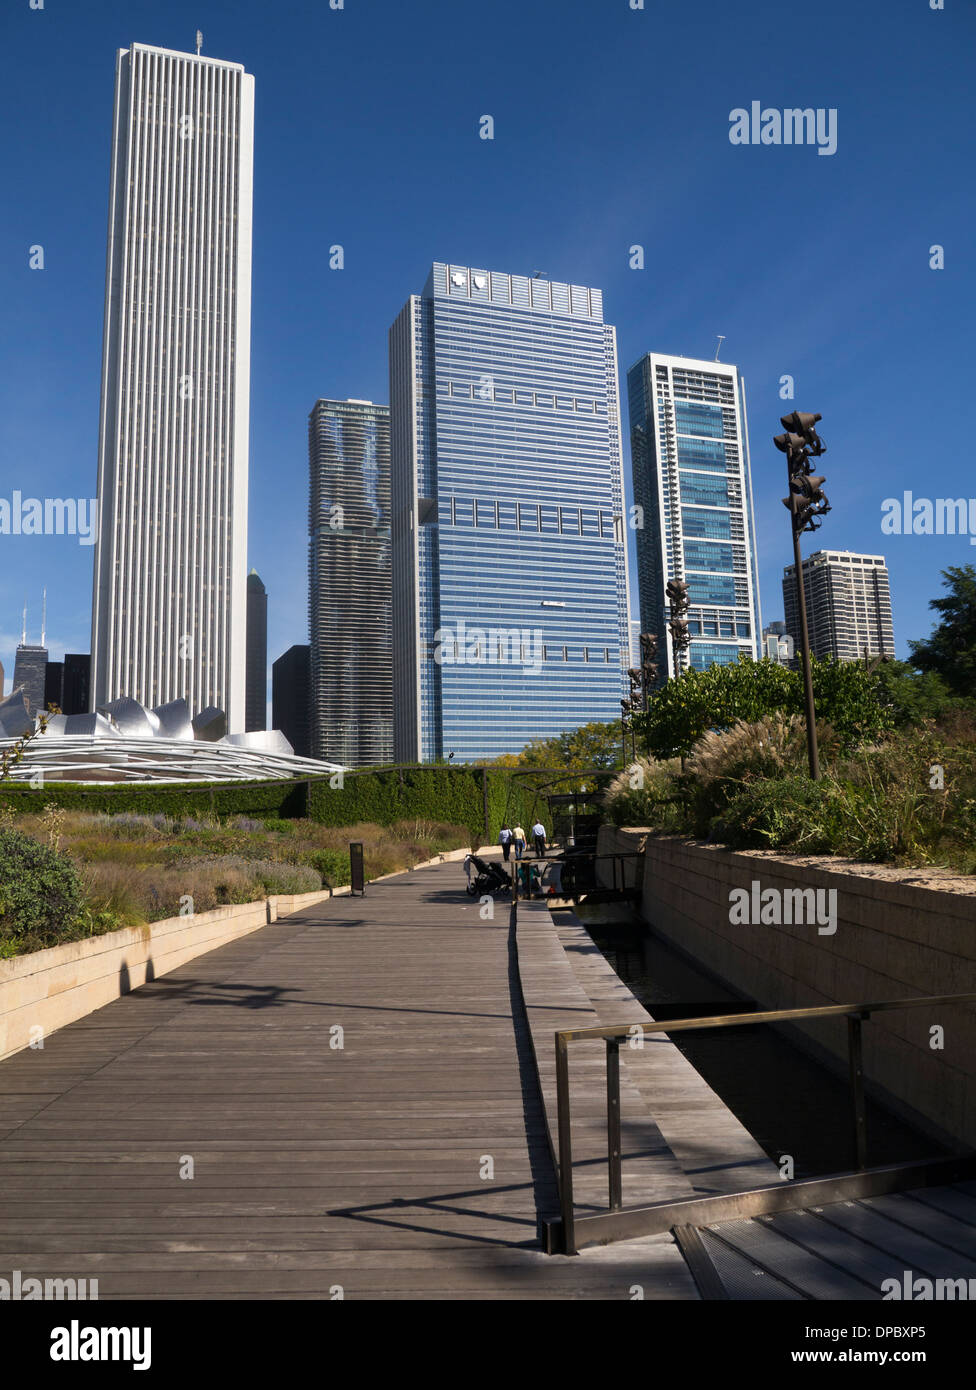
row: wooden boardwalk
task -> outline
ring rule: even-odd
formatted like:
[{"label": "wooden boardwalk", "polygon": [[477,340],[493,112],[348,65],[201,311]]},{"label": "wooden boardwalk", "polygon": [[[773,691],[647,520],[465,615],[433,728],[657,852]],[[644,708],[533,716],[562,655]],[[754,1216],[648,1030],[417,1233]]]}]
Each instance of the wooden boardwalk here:
[{"label": "wooden boardwalk", "polygon": [[[577,1258],[546,1257],[537,1245],[537,1215],[555,1210],[556,1196],[529,1027],[524,1020],[509,908],[501,899],[492,922],[464,895],[461,866],[449,863],[371,885],[365,898],[340,897],[208,954],[53,1035],[43,1047],[0,1062],[0,1277],[98,1278],[100,1298],[695,1299],[696,1287],[670,1235],[585,1252]],[[545,952],[531,963],[532,1011],[542,1032],[598,1020],[583,991],[569,987],[561,947],[546,978]],[[642,1189],[663,1197],[687,1184],[668,1148],[651,1123],[631,1136],[649,1160],[632,1170]],[[578,1113],[598,1130],[597,1067],[579,1072]],[[538,1023],[547,990],[552,993],[551,1014]]]}]

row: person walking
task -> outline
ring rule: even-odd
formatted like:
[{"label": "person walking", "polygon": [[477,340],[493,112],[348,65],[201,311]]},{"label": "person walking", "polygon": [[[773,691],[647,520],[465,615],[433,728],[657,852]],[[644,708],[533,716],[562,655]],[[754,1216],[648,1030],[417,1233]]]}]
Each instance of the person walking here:
[{"label": "person walking", "polygon": [[524,830],[519,823],[512,830],[516,861],[521,861],[524,852],[526,847],[526,835]]},{"label": "person walking", "polygon": [[541,858],[546,856],[546,833],[545,828],[541,821],[537,821],[532,828],[532,833],[535,845],[536,855]]},{"label": "person walking", "polygon": [[509,863],[513,837],[513,832],[506,824],[501,829],[499,838],[502,848],[504,861]]}]

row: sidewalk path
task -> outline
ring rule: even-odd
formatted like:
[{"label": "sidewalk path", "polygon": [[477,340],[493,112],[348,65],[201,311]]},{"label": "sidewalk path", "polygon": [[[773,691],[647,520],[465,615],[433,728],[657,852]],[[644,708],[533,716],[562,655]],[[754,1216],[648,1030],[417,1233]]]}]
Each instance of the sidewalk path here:
[{"label": "sidewalk path", "polygon": [[691,1276],[670,1236],[585,1251],[577,1258],[544,1256],[537,1245],[536,1212],[556,1204],[538,1086],[521,1002],[505,899],[499,900],[493,922],[479,919],[479,904],[464,896],[462,868],[451,862],[370,885],[365,898],[340,897],[198,958],[0,1064],[0,1277],[98,1278],[100,1298],[210,1298],[563,1299],[698,1298]]}]

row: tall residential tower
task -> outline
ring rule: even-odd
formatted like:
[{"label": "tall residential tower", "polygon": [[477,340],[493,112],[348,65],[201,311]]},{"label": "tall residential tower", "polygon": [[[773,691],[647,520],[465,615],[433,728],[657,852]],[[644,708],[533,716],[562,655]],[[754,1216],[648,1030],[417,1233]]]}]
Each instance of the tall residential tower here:
[{"label": "tall residential tower", "polygon": [[95,562],[92,639],[93,707],[127,695],[151,707],[184,696],[194,711],[213,704],[227,711],[229,732],[243,732],[245,720],[246,559],[253,119],[254,81],[239,64],[134,43],[117,58],[110,192],[98,476],[99,525]]},{"label": "tall residential tower", "polygon": [[[810,644],[813,655],[821,660],[831,655],[843,661],[879,655],[894,657],[895,651],[888,571],[883,556],[834,551],[817,551],[802,560],[802,568]],[[799,649],[800,635],[794,564],[784,569],[783,590],[786,629]]]},{"label": "tall residential tower", "polygon": [[395,756],[397,760],[488,759],[594,720],[619,719],[624,672],[629,665],[629,612],[615,332],[604,320],[600,290],[452,264],[434,263],[422,295],[410,297],[390,332]]},{"label": "tall residential tower", "polygon": [[[659,636],[658,663],[662,679],[680,671],[736,662],[741,652],[755,659],[759,653],[762,627],[759,597],[744,386],[736,366],[648,352],[628,372],[634,496],[643,513],[643,525],[637,529],[638,580],[642,628]],[[690,647],[676,660],[666,625],[670,615],[665,587],[671,579],[688,582]]]},{"label": "tall residential tower", "polygon": [[377,765],[393,761],[393,718],[390,525],[390,408],[362,400],[321,400],[317,401],[309,419],[310,502],[309,511],[309,625],[311,656],[310,727],[312,756],[350,766]]}]

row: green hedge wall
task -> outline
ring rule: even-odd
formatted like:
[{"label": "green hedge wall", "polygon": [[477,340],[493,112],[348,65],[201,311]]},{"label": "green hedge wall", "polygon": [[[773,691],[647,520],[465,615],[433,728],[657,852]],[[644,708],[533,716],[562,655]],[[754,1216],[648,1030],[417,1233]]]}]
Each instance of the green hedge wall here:
[{"label": "green hedge wall", "polygon": [[[310,818],[335,828],[366,821],[383,825],[414,818],[468,826],[474,844],[484,841],[483,769],[464,766],[453,768],[430,765],[345,774],[343,787],[333,787],[331,777],[295,782],[198,783],[175,786],[153,785],[87,786],[75,783],[49,783],[39,790],[15,783],[0,784],[0,807],[7,805],[16,813],[41,812],[49,803],[72,810],[178,815],[247,815],[261,817]],[[494,843],[503,820],[528,822],[535,804],[533,791],[504,771],[488,771],[488,841]]]},{"label": "green hedge wall", "polygon": [[[343,787],[333,787],[329,778],[310,783],[309,816],[320,823],[338,827],[362,821],[383,824],[415,818],[468,826],[474,844],[484,841],[484,772],[481,768],[422,766],[346,775]],[[505,774],[488,772],[488,841],[494,842],[503,820],[526,815],[532,801],[518,781]]]},{"label": "green hedge wall", "polygon": [[150,814],[161,812],[172,816],[214,813],[221,815],[248,814],[267,817],[299,817],[305,815],[307,783],[303,782],[188,783],[175,786],[152,784],[87,787],[83,783],[49,783],[37,790],[15,783],[0,783],[0,806],[7,805],[16,813],[41,812],[48,803],[72,810],[119,812]]}]

